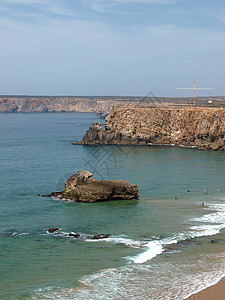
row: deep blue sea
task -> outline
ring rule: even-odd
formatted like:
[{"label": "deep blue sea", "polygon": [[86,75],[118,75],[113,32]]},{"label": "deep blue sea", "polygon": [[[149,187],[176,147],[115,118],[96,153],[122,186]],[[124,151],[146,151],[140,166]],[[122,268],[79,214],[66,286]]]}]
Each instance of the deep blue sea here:
[{"label": "deep blue sea", "polygon": [[[80,113],[54,113],[50,114],[0,114],[0,299],[7,299],[128,299],[181,299],[218,281],[225,273],[225,153],[201,151],[174,147],[138,146],[91,146],[71,145],[73,141],[80,140],[93,121],[100,121],[94,114]],[[82,169],[93,172],[95,179],[123,179],[139,185],[140,200],[100,202],[88,204],[63,201],[36,195],[62,190],[64,182],[73,174]],[[102,233],[111,235],[107,239],[93,241],[87,236]],[[68,236],[70,232],[79,233],[82,237],[78,239]],[[59,231],[49,235],[48,228],[59,227]]]}]

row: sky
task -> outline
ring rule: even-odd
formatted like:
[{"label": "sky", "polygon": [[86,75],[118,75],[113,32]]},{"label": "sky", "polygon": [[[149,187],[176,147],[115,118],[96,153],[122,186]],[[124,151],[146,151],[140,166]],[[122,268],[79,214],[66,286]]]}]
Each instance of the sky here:
[{"label": "sky", "polygon": [[145,96],[150,92],[157,96],[194,96],[191,90],[175,90],[175,88],[193,87],[194,79],[197,87],[215,88],[209,91],[198,91],[196,96],[205,95],[225,95],[225,0],[66,0],[0,0],[0,95],[50,95],[109,96]]}]

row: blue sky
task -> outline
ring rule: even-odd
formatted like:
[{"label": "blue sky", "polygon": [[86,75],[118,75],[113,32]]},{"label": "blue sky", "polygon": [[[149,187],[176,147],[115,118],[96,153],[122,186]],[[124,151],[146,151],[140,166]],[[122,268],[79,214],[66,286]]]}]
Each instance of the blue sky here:
[{"label": "blue sky", "polygon": [[225,0],[66,0],[0,0],[0,94],[59,95],[123,95],[144,96],[150,91],[159,96],[192,96],[192,92],[174,90],[175,87],[192,87],[194,79],[198,87],[214,87],[214,91],[201,91],[196,95],[225,95]]}]

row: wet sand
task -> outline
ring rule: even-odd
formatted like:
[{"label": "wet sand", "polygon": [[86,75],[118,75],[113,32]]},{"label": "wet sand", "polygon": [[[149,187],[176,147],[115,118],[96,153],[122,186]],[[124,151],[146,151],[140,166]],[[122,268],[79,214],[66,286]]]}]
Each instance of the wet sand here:
[{"label": "wet sand", "polygon": [[198,293],[194,294],[186,299],[187,300],[225,300],[225,277],[223,277],[218,283],[210,287],[209,287],[202,291]]}]

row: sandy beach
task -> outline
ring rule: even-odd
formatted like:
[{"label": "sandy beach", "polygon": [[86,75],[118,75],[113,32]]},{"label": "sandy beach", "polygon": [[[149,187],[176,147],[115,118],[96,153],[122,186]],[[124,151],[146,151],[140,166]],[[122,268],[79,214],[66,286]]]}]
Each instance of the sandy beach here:
[{"label": "sandy beach", "polygon": [[218,283],[210,287],[209,287],[202,291],[198,293],[194,294],[186,299],[187,300],[224,300],[225,298],[225,277],[223,277]]}]

